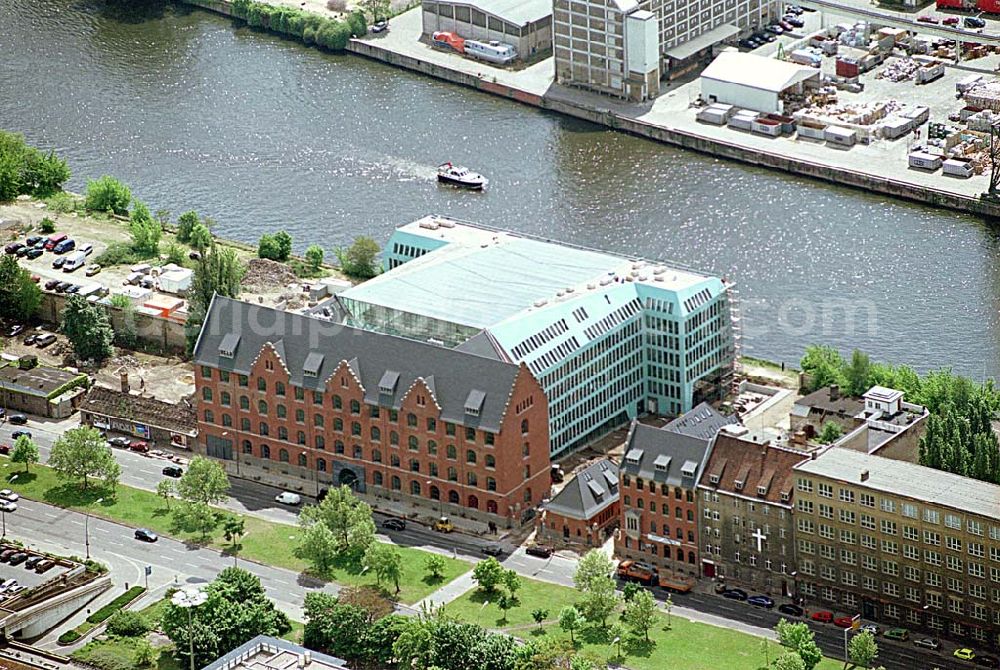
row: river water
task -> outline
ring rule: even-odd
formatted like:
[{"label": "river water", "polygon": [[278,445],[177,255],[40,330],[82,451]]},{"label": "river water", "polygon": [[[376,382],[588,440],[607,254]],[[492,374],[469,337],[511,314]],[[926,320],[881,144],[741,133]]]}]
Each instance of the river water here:
[{"label": "river water", "polygon": [[[68,159],[75,175],[68,187],[82,192],[87,179],[110,173],[126,181],[154,209],[197,210],[216,219],[218,234],[253,242],[264,232],[287,229],[300,251],[315,241],[330,249],[364,233],[384,242],[394,227],[428,213],[440,213],[594,247],[674,261],[735,279],[741,288],[746,353],[793,363],[811,341],[865,349],[878,359],[910,363],[922,369],[946,365],[975,376],[999,374],[1000,234],[976,219],[688,153],[445,84],[351,56],[332,56],[274,36],[256,33],[210,13],[148,0],[0,0],[0,128],[22,132],[35,144],[53,148]],[[436,186],[434,166],[448,159],[486,171],[492,186],[486,194],[457,192]]]}]

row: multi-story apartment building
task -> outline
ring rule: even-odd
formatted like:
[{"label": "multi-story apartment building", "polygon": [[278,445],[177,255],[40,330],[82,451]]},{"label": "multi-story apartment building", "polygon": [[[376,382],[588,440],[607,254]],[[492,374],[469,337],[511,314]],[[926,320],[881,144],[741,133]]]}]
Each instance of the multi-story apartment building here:
[{"label": "multi-story apartment building", "polygon": [[799,589],[807,599],[897,625],[925,628],[981,643],[997,644],[1000,631],[1000,487],[906,462],[834,447],[795,467],[796,527]]},{"label": "multi-story apartment building", "polygon": [[731,286],[717,278],[659,263],[609,254],[430,216],[397,229],[385,249],[385,273],[333,297],[314,311],[326,318],[363,329],[399,335],[501,361],[524,364],[539,381],[548,400],[551,455],[561,454],[611,430],[645,412],[678,415],[705,399],[722,397],[728,390],[735,358],[734,324],[731,315]]},{"label": "multi-story apartment building", "polygon": [[742,439],[736,435],[741,429],[722,428],[717,438],[699,483],[700,531],[702,550],[701,568],[703,576],[719,578],[772,594],[796,596],[794,578],[796,562],[792,508],[793,500],[793,467],[809,457],[801,451]]},{"label": "multi-story apartment building", "polygon": [[425,504],[441,513],[458,513],[496,523],[515,524],[528,520],[549,490],[548,414],[545,393],[527,366],[398,337],[334,324],[324,320],[216,297],[210,307],[194,352],[199,434],[197,450],[221,460],[230,474],[312,494],[332,486],[351,485],[360,493]]},{"label": "multi-story apartment building", "polygon": [[698,576],[700,563],[699,520],[697,485],[719,428],[736,420],[721,415],[704,403],[663,428],[658,428],[633,422],[625,444],[625,456],[621,469],[621,521],[615,544],[616,556],[644,561],[656,566],[661,574],[681,578]]}]

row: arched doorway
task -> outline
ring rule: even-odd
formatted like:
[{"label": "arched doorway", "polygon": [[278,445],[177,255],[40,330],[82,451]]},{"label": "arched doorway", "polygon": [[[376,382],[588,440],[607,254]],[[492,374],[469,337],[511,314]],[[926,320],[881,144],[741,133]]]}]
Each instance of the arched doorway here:
[{"label": "arched doorway", "polygon": [[433,485],[430,488],[430,498],[434,500],[440,500],[440,491],[437,486]]},{"label": "arched doorway", "polygon": [[338,478],[338,484],[342,486],[347,486],[352,488],[356,488],[358,483],[358,477],[351,469],[345,468],[340,471]]},{"label": "arched doorway", "polygon": [[469,495],[468,500],[468,507],[474,509],[479,509],[479,501],[477,496],[473,495]]},{"label": "arched doorway", "polygon": [[454,504],[459,504],[460,500],[460,497],[457,491],[451,490],[448,495],[448,499],[449,503]]},{"label": "arched doorway", "polygon": [[487,512],[493,514],[497,514],[498,510],[497,502],[494,500],[489,500],[487,503]]}]

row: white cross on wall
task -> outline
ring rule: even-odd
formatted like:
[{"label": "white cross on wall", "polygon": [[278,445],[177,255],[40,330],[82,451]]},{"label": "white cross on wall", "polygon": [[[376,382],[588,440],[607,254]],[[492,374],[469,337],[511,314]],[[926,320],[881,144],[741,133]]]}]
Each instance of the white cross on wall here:
[{"label": "white cross on wall", "polygon": [[759,527],[751,536],[757,540],[757,551],[761,553],[763,543],[766,539],[766,536],[762,532]]}]

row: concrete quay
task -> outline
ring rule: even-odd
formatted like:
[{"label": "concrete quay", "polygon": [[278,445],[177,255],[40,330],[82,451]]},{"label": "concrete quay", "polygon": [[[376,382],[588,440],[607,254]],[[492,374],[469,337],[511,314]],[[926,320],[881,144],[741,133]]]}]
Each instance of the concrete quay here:
[{"label": "concrete quay", "polygon": [[[419,7],[392,18],[388,32],[351,40],[346,51],[428,76],[677,147],[880,194],[993,219],[1000,219],[1000,202],[981,198],[989,182],[983,175],[962,181],[907,168],[907,139],[841,149],[810,140],[782,138],[776,139],[699,123],[691,104],[699,95],[698,81],[682,80],[668,84],[665,94],[647,103],[631,103],[555,83],[553,62],[551,57],[521,69],[504,69],[434,48],[421,40],[421,11]],[[184,0],[190,4],[229,15],[229,0]],[[908,94],[919,100],[929,92],[926,86],[918,93]],[[966,74],[958,69],[948,69],[956,76]],[[945,120],[938,114],[932,112],[932,120]],[[947,92],[948,81],[940,85]]]}]

